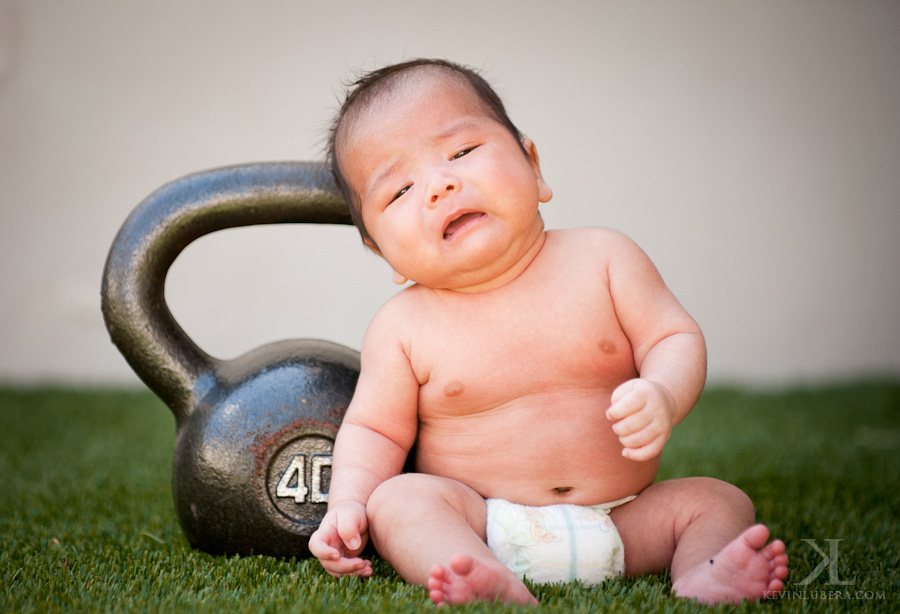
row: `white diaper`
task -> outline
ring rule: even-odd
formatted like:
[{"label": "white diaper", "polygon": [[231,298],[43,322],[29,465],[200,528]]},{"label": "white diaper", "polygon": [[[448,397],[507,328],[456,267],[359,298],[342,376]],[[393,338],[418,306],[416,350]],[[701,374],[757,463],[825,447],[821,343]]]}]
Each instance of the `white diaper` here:
[{"label": "white diaper", "polygon": [[565,583],[578,580],[587,586],[598,584],[612,576],[621,576],[624,572],[624,550],[622,541],[608,514],[611,509],[632,500],[633,496],[610,503],[590,506],[563,504],[538,507],[525,506],[498,499],[487,499],[487,544],[496,557],[518,576],[540,584]]}]

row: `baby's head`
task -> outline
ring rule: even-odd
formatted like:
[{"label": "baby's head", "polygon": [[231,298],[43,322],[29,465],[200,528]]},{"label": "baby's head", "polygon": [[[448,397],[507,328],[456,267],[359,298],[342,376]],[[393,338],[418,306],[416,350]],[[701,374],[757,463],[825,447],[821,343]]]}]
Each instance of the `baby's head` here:
[{"label": "baby's head", "polygon": [[348,201],[352,216],[365,242],[392,266],[398,284],[410,279],[426,287],[462,290],[486,286],[502,273],[515,270],[514,264],[540,247],[544,227],[537,205],[550,199],[551,192],[541,179],[536,149],[510,121],[501,102],[491,87],[473,71],[444,61],[418,60],[388,67],[364,76],[348,96],[331,132],[329,158],[337,182]]},{"label": "baby's head", "polygon": [[[392,94],[403,88],[407,88],[417,79],[448,79],[471,92],[478,103],[480,112],[505,127],[521,146],[523,135],[510,119],[500,98],[488,82],[475,71],[467,67],[442,59],[417,59],[406,62],[390,65],[366,74],[353,83],[331,127],[328,143],[327,158],[337,185],[348,202],[352,219],[366,243],[377,248],[377,245],[367,229],[362,217],[360,195],[346,176],[342,157],[347,151],[349,134],[366,127],[367,112],[389,102]],[[523,155],[529,155],[522,146]]]}]

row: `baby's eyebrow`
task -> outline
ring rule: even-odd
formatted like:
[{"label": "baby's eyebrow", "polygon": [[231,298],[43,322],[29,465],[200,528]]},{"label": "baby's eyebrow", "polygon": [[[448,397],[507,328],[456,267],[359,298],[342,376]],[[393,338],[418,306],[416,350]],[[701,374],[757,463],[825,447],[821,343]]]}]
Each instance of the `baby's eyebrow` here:
[{"label": "baby's eyebrow", "polygon": [[392,174],[396,171],[396,164],[392,164],[377,175],[377,177],[370,183],[373,188],[379,183]]},{"label": "baby's eyebrow", "polygon": [[369,182],[366,191],[367,194],[371,194],[379,185],[383,181],[397,170],[397,165],[395,161],[377,174],[373,180]]},{"label": "baby's eyebrow", "polygon": [[472,119],[464,118],[451,123],[451,124],[431,137],[431,141],[436,143],[452,137],[459,133],[476,128],[478,126],[478,122]]}]

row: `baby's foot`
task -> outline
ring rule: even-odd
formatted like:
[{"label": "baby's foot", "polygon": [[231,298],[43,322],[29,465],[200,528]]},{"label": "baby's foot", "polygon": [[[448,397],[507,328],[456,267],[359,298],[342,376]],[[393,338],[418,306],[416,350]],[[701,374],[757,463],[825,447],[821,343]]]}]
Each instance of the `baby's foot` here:
[{"label": "baby's foot", "polygon": [[711,561],[702,563],[673,584],[673,592],[681,597],[694,598],[703,603],[710,604],[723,602],[738,603],[744,599],[754,600],[773,596],[783,588],[783,581],[788,575],[788,559],[783,541],[776,540],[766,545],[770,531],[763,525],[753,525],[719,552]]},{"label": "baby's foot", "polygon": [[537,604],[537,600],[531,594],[522,581],[504,566],[493,566],[476,560],[469,555],[457,554],[450,559],[449,567],[434,565],[428,584],[432,601],[439,606],[446,604],[460,604],[475,601],[492,601],[496,600],[526,604]]}]

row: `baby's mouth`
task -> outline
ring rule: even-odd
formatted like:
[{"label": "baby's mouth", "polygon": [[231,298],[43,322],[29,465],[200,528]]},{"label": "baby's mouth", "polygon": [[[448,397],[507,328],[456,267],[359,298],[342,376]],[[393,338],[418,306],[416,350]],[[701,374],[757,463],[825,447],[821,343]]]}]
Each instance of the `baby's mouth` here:
[{"label": "baby's mouth", "polygon": [[468,213],[464,213],[450,222],[445,229],[443,237],[445,239],[449,239],[462,228],[475,220],[485,215],[481,212],[470,212]]}]

